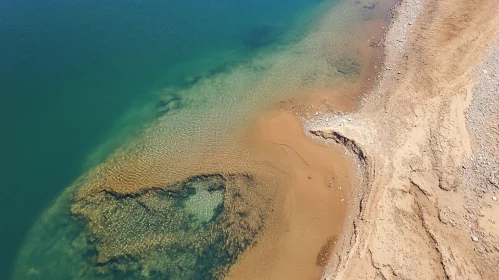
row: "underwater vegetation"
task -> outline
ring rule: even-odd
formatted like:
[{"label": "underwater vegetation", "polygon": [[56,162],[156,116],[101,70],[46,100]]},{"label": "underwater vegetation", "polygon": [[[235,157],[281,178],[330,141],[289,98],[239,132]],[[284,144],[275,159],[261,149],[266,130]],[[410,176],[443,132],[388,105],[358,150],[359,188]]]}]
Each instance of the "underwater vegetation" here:
[{"label": "underwater vegetation", "polygon": [[131,194],[120,194],[105,190],[75,202],[71,208],[72,217],[81,224],[87,233],[93,248],[89,263],[93,277],[100,278],[139,279],[219,279],[226,273],[229,267],[246,248],[254,243],[262,229],[269,209],[265,209],[265,198],[254,194],[255,183],[251,176],[244,174],[211,174],[198,176],[167,186],[156,186]]}]

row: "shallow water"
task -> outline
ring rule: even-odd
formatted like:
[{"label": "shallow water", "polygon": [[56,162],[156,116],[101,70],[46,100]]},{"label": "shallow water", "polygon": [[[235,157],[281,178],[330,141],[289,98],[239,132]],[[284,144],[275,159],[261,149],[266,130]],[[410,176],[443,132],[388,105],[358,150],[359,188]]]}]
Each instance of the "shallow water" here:
[{"label": "shallow water", "polygon": [[[78,173],[90,168],[37,219],[21,250],[15,273],[15,279],[120,278],[131,277],[185,279],[215,278],[225,275],[230,267],[247,248],[257,244],[268,221],[279,223],[282,197],[287,194],[282,167],[256,152],[256,148],[240,138],[260,113],[272,108],[275,103],[308,91],[333,89],[363,76],[366,66],[356,46],[362,37],[354,29],[357,23],[377,18],[362,2],[315,1],[268,2],[203,1],[162,3],[158,2],[118,4],[106,1],[81,7],[71,2],[52,2],[36,9],[30,6],[23,7],[20,15],[31,18],[33,26],[43,23],[48,33],[37,32],[16,13],[20,6],[3,9],[0,19],[12,24],[0,30],[13,44],[1,49],[11,67],[5,76],[12,79],[3,92],[9,92],[17,110],[6,110],[7,127],[24,127],[28,124],[43,131],[39,149],[53,151],[43,153],[32,147],[21,163],[6,166],[16,171],[45,168],[46,177],[18,180],[15,172],[7,178],[7,184],[19,183],[19,192],[12,191],[13,205],[26,198],[34,200],[40,188],[46,195],[32,207],[23,207],[24,216],[8,217],[20,224],[4,240],[11,238],[32,222],[25,216],[37,216],[40,209]],[[37,130],[15,131],[6,146],[13,145],[14,139],[29,138],[23,146],[29,146]],[[210,183],[211,187],[184,187],[201,175],[224,183]],[[25,105],[35,117],[14,118],[20,105]],[[48,167],[32,159],[50,159],[59,152],[65,155]],[[338,90],[337,99],[353,103],[357,97]],[[18,95],[30,92],[35,96],[29,108]],[[7,249],[5,259],[12,258],[20,238]],[[16,53],[15,42],[26,49]],[[68,135],[63,145],[55,139]],[[316,242],[322,245],[328,238]]]}]

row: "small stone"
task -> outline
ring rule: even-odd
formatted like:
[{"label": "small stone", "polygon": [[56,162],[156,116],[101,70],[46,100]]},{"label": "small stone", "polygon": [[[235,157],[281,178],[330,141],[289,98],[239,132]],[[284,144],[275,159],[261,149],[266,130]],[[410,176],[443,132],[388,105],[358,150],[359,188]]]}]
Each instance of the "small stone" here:
[{"label": "small stone", "polygon": [[494,196],[491,198],[495,201],[498,199],[496,198],[498,197]]},{"label": "small stone", "polygon": [[472,236],[472,240],[476,242],[479,240],[478,237],[474,236]]}]

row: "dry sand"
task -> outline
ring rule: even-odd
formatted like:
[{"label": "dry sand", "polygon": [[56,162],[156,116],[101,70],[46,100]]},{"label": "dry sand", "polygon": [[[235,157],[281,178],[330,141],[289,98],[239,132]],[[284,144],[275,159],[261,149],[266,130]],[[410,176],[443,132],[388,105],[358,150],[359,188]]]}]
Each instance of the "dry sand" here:
[{"label": "dry sand", "polygon": [[385,64],[372,94],[366,96],[361,109],[351,114],[322,114],[305,122],[306,127],[318,140],[328,143],[337,143],[347,148],[358,160],[362,184],[352,202],[352,216],[324,276],[328,279],[499,279],[499,235],[498,172],[499,116],[498,112],[499,76],[499,7],[495,1],[479,0],[403,0],[395,10],[395,18],[385,37]]}]

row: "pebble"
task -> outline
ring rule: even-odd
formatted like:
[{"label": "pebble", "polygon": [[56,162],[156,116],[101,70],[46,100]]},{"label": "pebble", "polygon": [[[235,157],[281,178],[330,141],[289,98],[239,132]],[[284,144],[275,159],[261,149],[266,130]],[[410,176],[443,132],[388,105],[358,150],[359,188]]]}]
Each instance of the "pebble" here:
[{"label": "pebble", "polygon": [[478,237],[474,236],[472,236],[472,240],[476,242],[479,240]]},{"label": "pebble", "polygon": [[494,196],[491,198],[495,201],[498,199],[496,198],[498,197]]}]

